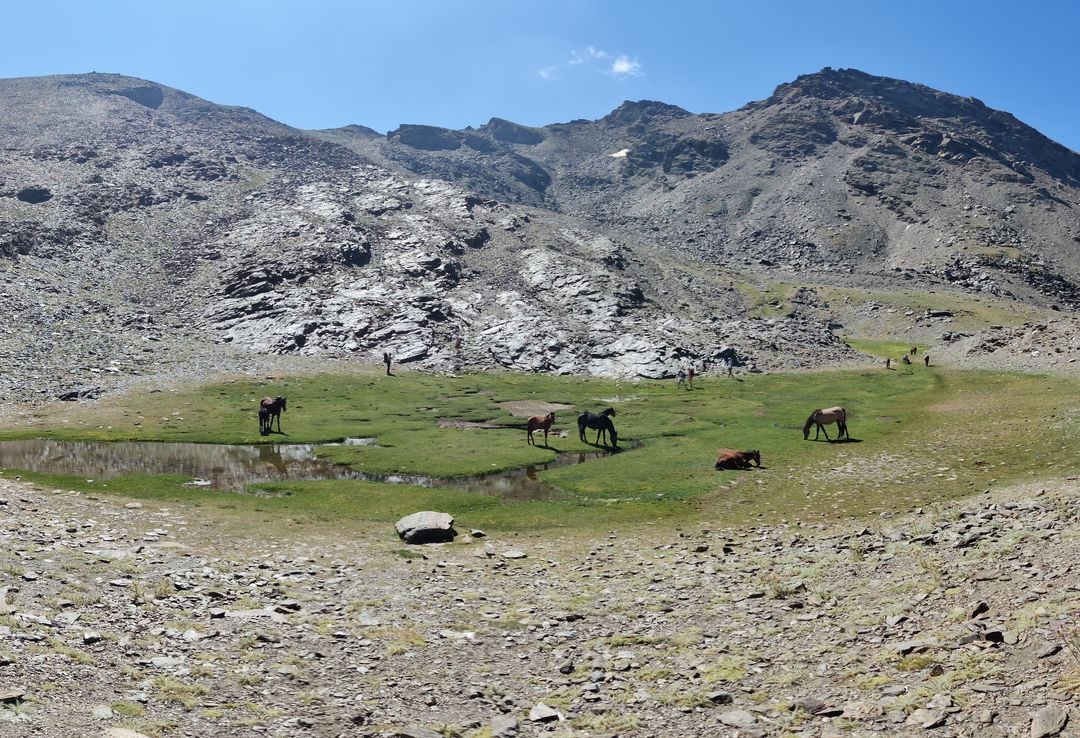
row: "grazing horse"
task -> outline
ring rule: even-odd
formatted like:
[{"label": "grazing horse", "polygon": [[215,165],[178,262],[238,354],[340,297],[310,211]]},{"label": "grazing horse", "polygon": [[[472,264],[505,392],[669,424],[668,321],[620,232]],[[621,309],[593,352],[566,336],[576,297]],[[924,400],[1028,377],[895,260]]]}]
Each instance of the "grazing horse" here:
[{"label": "grazing horse", "polygon": [[280,422],[280,417],[282,412],[286,410],[286,397],[280,396],[272,398],[266,397],[261,400],[259,412],[260,432],[263,435],[270,433],[275,419],[277,420],[277,432],[281,433]]},{"label": "grazing horse", "polygon": [[555,412],[550,412],[544,416],[535,416],[529,417],[526,424],[527,436],[527,443],[536,446],[533,436],[534,431],[542,428],[544,432],[545,448],[548,444],[547,442],[548,432],[555,419]]},{"label": "grazing horse", "polygon": [[910,366],[911,362],[907,355],[902,355],[901,361],[905,364]]},{"label": "grazing horse", "polygon": [[721,448],[718,452],[717,460],[715,466],[716,470],[727,469],[750,469],[752,461],[757,467],[761,466],[759,450],[753,450],[739,451],[731,449]]},{"label": "grazing horse", "polygon": [[604,439],[604,445],[607,446],[608,433],[610,434],[611,446],[617,449],[617,433],[610,418],[616,414],[614,409],[610,407],[597,415],[587,411],[578,416],[579,437],[581,441],[587,443],[585,432],[586,427],[597,430],[596,440],[593,445],[599,444],[602,435]]},{"label": "grazing horse", "polygon": [[833,407],[831,408],[814,410],[808,418],[803,429],[804,440],[808,439],[811,426],[816,424],[815,440],[819,439],[821,433],[825,433],[826,440],[830,440],[827,431],[824,426],[835,422],[838,427],[837,441],[842,437],[849,437],[846,422],[846,410],[842,407]]}]

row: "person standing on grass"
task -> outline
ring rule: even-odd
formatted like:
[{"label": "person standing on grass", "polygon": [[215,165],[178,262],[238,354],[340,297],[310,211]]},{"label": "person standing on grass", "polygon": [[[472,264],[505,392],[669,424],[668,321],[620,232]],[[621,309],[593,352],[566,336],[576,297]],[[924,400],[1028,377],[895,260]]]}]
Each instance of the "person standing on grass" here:
[{"label": "person standing on grass", "polygon": [[391,376],[391,366],[393,358],[389,352],[383,352],[383,362],[385,363],[387,376]]},{"label": "person standing on grass", "polygon": [[677,373],[677,378],[678,380],[677,387],[686,387],[686,374],[684,370],[680,367]]},{"label": "person standing on grass", "polygon": [[692,364],[688,369],[687,374],[688,384],[690,388],[693,388],[693,383],[695,375],[695,369]]}]

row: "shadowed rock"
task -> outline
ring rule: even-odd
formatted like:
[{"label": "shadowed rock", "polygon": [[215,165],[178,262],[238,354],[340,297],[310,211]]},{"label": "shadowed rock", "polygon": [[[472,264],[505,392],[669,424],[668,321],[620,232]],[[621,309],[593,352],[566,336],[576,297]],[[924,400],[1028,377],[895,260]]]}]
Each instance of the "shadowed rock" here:
[{"label": "shadowed rock", "polygon": [[397,533],[406,543],[417,544],[451,542],[457,534],[453,527],[454,518],[446,513],[430,511],[424,511],[409,515],[399,520],[395,526]]}]

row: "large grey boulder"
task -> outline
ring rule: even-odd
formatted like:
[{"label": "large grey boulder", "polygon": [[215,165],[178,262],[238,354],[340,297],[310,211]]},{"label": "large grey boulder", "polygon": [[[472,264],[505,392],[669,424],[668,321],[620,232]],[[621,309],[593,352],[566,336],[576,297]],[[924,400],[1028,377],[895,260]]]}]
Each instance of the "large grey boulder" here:
[{"label": "large grey boulder", "polygon": [[1060,707],[1052,705],[1044,707],[1033,714],[1030,732],[1031,738],[1047,738],[1058,735],[1063,729],[1068,721],[1069,716],[1067,712]]},{"label": "large grey boulder", "polygon": [[399,520],[395,525],[398,535],[407,543],[416,544],[446,542],[452,542],[457,533],[453,528],[454,519],[450,514],[432,511],[422,511],[407,516]]}]

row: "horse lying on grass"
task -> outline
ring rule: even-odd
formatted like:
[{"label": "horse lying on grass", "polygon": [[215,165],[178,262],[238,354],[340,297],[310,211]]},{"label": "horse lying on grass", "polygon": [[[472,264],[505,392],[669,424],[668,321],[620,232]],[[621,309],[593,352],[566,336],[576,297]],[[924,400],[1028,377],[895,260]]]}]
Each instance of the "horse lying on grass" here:
[{"label": "horse lying on grass", "polygon": [[747,469],[751,468],[751,461],[758,467],[761,467],[760,450],[751,450],[741,451],[730,449],[722,448],[718,450],[718,455],[715,467],[718,470],[726,469],[733,470]]}]

